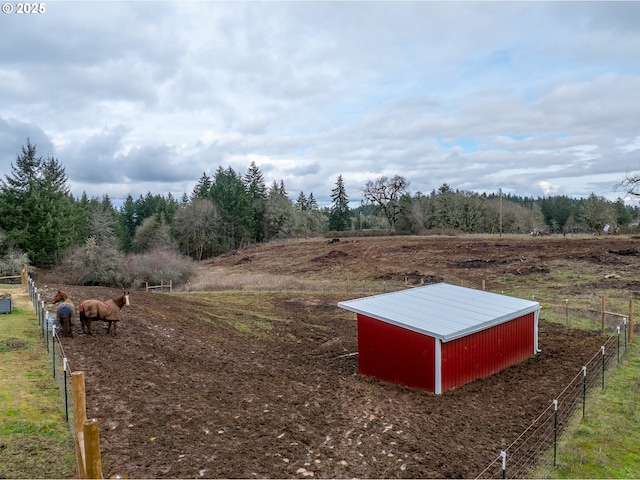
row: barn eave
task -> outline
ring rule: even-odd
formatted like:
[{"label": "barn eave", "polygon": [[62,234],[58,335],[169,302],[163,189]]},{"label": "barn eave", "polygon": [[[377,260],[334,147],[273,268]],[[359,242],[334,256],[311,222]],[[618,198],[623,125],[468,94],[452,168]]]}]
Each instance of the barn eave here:
[{"label": "barn eave", "polygon": [[440,283],[417,288],[341,302],[337,305],[347,310],[406,329],[431,336],[445,342],[451,341],[501,324],[531,313],[539,311],[540,306],[538,302],[530,301],[493,293]]}]

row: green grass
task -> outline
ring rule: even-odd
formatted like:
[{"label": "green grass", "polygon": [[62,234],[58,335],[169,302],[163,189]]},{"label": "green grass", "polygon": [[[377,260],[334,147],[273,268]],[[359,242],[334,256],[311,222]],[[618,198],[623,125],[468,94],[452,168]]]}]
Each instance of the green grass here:
[{"label": "green grass", "polygon": [[[217,321],[223,322],[243,334],[249,334],[267,340],[271,339],[270,333],[273,329],[274,324],[289,321],[274,313],[276,309],[275,302],[287,297],[286,293],[280,292],[276,294],[272,293],[228,290],[220,292],[213,292],[176,294],[192,299],[201,305],[206,305],[207,310],[215,315]],[[210,324],[211,319],[201,313],[195,313],[195,317]]]},{"label": "green grass", "polygon": [[2,291],[11,293],[15,306],[12,313],[0,316],[0,478],[72,478],[75,474],[75,451],[70,428],[66,422],[59,392],[52,377],[50,364],[35,314],[26,295],[19,286],[2,285]]},{"label": "green grass", "polygon": [[640,478],[640,340],[636,339],[629,347],[628,354],[624,362],[611,372],[604,391],[596,390],[587,404],[587,413],[570,435],[564,435],[559,442],[557,467],[548,475],[552,478]]}]

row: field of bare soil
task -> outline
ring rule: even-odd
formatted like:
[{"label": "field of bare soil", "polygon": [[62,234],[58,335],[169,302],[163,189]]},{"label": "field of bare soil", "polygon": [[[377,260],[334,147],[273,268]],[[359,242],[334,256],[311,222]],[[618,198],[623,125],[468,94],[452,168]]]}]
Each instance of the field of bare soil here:
[{"label": "field of bare soil", "polygon": [[[357,374],[357,336],[355,315],[336,307],[338,301],[357,297],[355,286],[394,288],[440,280],[479,288],[484,280],[488,290],[517,294],[520,289],[547,284],[566,295],[582,295],[603,290],[640,291],[638,240],[630,237],[442,237],[341,238],[339,242],[311,239],[254,246],[202,263],[198,277],[173,294],[132,291],[130,307],[123,308],[117,337],[107,335],[105,324],[94,323],[94,336],[83,335],[76,320],[73,338],[62,339],[72,370],[86,371],[87,415],[99,419],[104,477],[121,474],[133,478],[464,478],[477,476],[552,400],[602,344],[600,334],[546,321],[543,308],[540,327],[540,354],[502,372],[439,395],[389,384]],[[34,273],[36,284],[46,298],[62,288],[78,303],[86,298],[110,299],[121,293],[116,289],[57,284],[54,274]]]}]

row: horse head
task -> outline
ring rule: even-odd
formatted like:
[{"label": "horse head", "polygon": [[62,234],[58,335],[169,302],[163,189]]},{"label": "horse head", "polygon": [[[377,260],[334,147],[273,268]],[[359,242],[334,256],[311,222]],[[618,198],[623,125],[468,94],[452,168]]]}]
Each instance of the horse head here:
[{"label": "horse head", "polygon": [[69,299],[69,296],[64,292],[60,290],[58,290],[51,302],[51,303],[55,304],[61,301],[65,301]]}]

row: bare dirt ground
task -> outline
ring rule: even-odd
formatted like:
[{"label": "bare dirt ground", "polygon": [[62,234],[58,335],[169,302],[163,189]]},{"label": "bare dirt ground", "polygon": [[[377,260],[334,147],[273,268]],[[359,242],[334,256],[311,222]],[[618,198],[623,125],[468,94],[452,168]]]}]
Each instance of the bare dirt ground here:
[{"label": "bare dirt ground", "polygon": [[[599,334],[541,320],[540,354],[503,372],[438,395],[389,384],[357,374],[357,336],[355,315],[334,306],[339,300],[354,298],[353,294],[305,291],[173,293],[132,292],[132,305],[122,310],[117,338],[106,334],[106,325],[96,321],[93,336],[83,335],[76,320],[74,337],[61,340],[72,369],[86,371],[87,416],[99,419],[104,478],[119,474],[134,478],[466,478],[476,476],[544,410],[602,344]],[[220,275],[268,275],[326,282],[387,281],[461,281],[476,285],[487,277],[494,290],[508,285],[508,276],[534,278],[541,283],[549,273],[568,264],[597,274],[566,286],[568,292],[600,288],[600,274],[616,272],[615,289],[632,290],[639,288],[638,257],[632,251],[640,242],[630,237],[579,239],[564,238],[386,237],[342,239],[336,245],[320,239],[256,246],[206,262],[188,290],[214,289],[213,271]],[[53,276],[40,272],[33,277],[46,298],[61,287],[77,302],[89,298],[108,299],[119,295],[118,289],[58,285]]]}]

